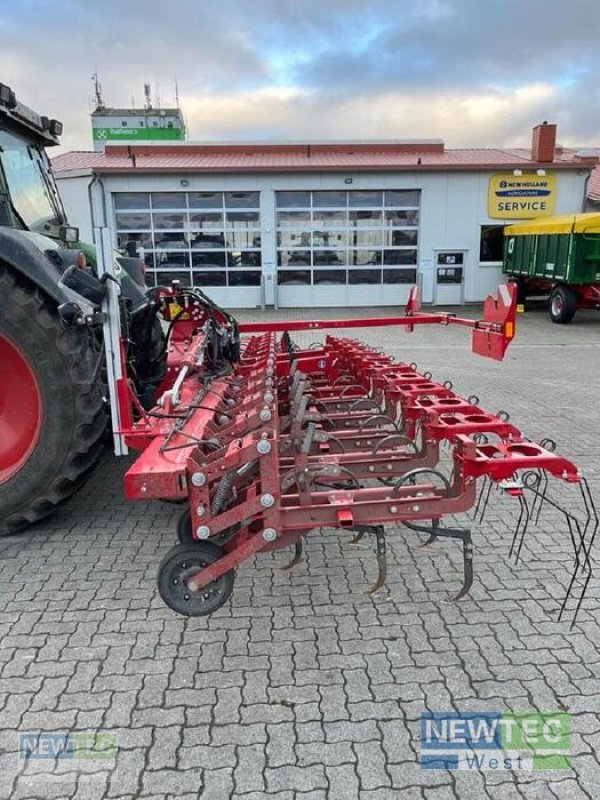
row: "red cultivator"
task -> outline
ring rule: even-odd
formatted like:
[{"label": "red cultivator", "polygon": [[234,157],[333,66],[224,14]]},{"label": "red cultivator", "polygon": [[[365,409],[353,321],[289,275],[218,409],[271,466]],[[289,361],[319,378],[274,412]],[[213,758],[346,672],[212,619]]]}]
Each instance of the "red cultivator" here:
[{"label": "red cultivator", "polygon": [[[380,591],[386,580],[386,524],[402,524],[407,530],[428,535],[427,544],[442,536],[462,543],[464,570],[463,584],[451,599],[464,597],[473,582],[473,548],[470,529],[443,526],[442,518],[475,508],[475,515],[484,515],[493,485],[520,504],[520,515],[511,550],[518,557],[528,525],[546,504],[564,515],[574,548],[573,576],[561,609],[561,615],[580,575],[583,579],[576,614],[591,576],[590,550],[599,522],[586,481],[571,462],[555,454],[549,440],[539,445],[526,439],[504,414],[484,412],[475,396],[464,399],[453,392],[451,383],[439,384],[412,364],[403,364],[353,339],[328,335],[325,342],[301,351],[291,342],[290,331],[402,324],[410,330],[421,323],[470,326],[474,352],[501,360],[514,333],[515,296],[503,286],[496,299],[487,299],[483,320],[462,319],[449,314],[420,313],[416,292],[412,291],[405,318],[237,325],[234,319],[196,290],[155,289],[156,307],[170,324],[168,371],[155,408],[147,413],[136,403],[126,378],[119,381],[121,431],[128,445],[143,451],[125,477],[126,494],[129,499],[161,498],[186,505],[178,526],[179,544],[172,548],[161,563],[158,580],[161,597],[174,611],[186,615],[206,615],[220,607],[232,592],[235,567],[258,552],[295,546],[291,567],[302,558],[302,538],[315,528],[339,528],[355,532],[354,542],[368,534],[374,535],[379,575],[370,593]],[[548,496],[548,475],[578,486],[584,501],[584,520],[566,512]],[[240,342],[239,332],[251,334]]]}]

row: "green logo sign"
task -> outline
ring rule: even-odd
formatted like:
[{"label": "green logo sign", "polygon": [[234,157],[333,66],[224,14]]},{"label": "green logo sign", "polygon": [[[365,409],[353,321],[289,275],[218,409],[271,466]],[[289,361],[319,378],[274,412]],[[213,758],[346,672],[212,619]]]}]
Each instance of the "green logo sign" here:
[{"label": "green logo sign", "polygon": [[93,128],[93,139],[97,141],[175,141],[184,139],[183,131],[177,128],[141,127],[135,128],[122,127],[124,128]]}]

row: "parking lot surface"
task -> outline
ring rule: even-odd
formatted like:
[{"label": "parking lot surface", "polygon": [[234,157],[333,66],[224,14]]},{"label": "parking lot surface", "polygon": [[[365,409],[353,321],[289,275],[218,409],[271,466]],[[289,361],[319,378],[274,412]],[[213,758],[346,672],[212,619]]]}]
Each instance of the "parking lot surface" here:
[{"label": "parking lot surface", "polygon": [[[348,532],[315,531],[307,539],[305,560],[289,572],[279,570],[288,553],[262,554],[239,568],[232,600],[211,618],[183,619],[164,606],[155,587],[158,562],[174,543],[178,506],[126,502],[122,496],[122,476],[128,462],[107,454],[88,484],[54,516],[23,534],[0,540],[0,798],[190,798],[256,800],[388,800],[484,800],[600,798],[600,572],[594,577],[575,626],[555,618],[572,570],[573,550],[564,519],[550,507],[543,508],[538,525],[530,529],[517,566],[508,554],[519,505],[495,491],[483,522],[473,522],[476,579],[470,595],[455,604],[443,600],[461,584],[461,551],[455,541],[420,550],[418,536],[404,528],[388,530],[389,594],[374,600],[363,591],[376,575],[373,542],[350,547]],[[512,421],[533,441],[552,436],[562,454],[576,462],[588,478],[600,504],[600,315],[584,311],[571,326],[553,326],[543,310],[520,316],[517,338],[502,364],[471,355],[468,330],[426,327],[411,334],[388,328],[353,331],[354,335],[453,384],[460,395],[478,394],[485,409],[510,411]],[[420,716],[424,711],[495,712],[568,712],[571,716],[570,768],[559,770],[425,770],[420,767]],[[20,736],[67,732],[111,736],[116,748],[105,758],[20,758]],[[578,509],[577,488],[553,482],[554,500]],[[270,318],[336,316],[335,310],[268,311]],[[344,310],[345,315],[386,314],[398,309]],[[260,312],[238,312],[239,319],[258,319]],[[295,340],[308,345],[316,336],[300,333]]]}]

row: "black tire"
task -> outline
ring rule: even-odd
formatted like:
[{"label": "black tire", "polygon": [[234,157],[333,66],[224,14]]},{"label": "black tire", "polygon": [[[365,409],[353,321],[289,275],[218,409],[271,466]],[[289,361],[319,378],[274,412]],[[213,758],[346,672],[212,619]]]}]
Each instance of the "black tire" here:
[{"label": "black tire", "polygon": [[16,347],[37,381],[41,412],[41,419],[35,445],[22,465],[0,483],[0,535],[14,533],[52,513],[56,506],[79,489],[103,450],[100,441],[108,420],[101,391],[91,383],[95,366],[95,359],[87,332],[64,328],[50,302],[39,289],[23,282],[8,266],[0,262],[0,336]]},{"label": "black tire", "polygon": [[517,291],[517,305],[525,306],[527,298],[527,285],[526,281],[522,278],[518,278],[515,282]]},{"label": "black tire", "polygon": [[202,568],[208,566],[223,557],[223,550],[213,542],[199,541],[192,544],[179,544],[170,549],[161,562],[158,573],[158,587],[160,595],[167,606],[177,613],[184,616],[206,616],[217,610],[228,600],[232,593],[235,574],[233,568],[216,580],[196,592],[189,590],[185,583],[185,578]]},{"label": "black tire", "polygon": [[556,324],[567,324],[571,322],[575,315],[577,307],[577,296],[575,292],[567,287],[563,286],[556,286],[551,293],[549,301],[549,311],[552,322]]}]

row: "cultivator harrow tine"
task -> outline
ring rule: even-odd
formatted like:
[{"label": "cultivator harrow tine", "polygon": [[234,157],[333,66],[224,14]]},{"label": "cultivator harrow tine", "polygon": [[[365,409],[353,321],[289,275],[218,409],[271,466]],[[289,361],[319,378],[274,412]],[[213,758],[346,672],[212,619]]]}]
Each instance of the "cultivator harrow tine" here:
[{"label": "cultivator harrow tine", "polygon": [[519,505],[520,511],[516,527],[513,536],[509,553],[510,558],[514,552],[515,564],[519,562],[522,547],[531,517],[529,506],[523,493],[520,493],[517,498]]},{"label": "cultivator harrow tine", "polygon": [[386,539],[384,526],[380,525],[373,526],[365,526],[359,530],[361,534],[369,533],[374,535],[376,540],[376,556],[378,571],[376,582],[368,589],[364,591],[366,595],[373,596],[385,585],[387,578],[387,566]]},{"label": "cultivator harrow tine", "polygon": [[301,539],[298,539],[294,545],[294,555],[292,559],[286,564],[281,567],[281,570],[286,571],[291,569],[303,560],[303,544]]}]

